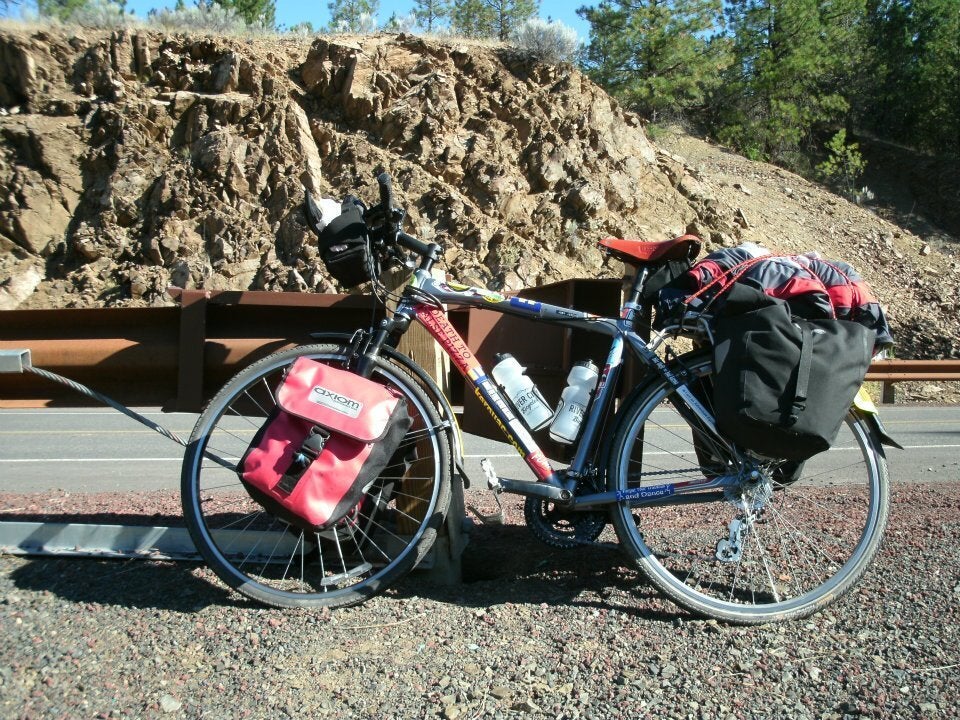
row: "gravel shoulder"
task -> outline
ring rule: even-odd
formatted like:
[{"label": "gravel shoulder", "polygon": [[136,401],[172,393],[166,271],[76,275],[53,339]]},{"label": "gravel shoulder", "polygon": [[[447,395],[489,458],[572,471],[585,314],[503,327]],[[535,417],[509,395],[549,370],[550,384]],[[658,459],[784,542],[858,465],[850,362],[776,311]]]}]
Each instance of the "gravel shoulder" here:
[{"label": "gravel shoulder", "polygon": [[532,540],[523,523],[520,503],[508,504],[505,527],[475,527],[464,560],[465,583],[455,586],[432,585],[416,573],[386,595],[357,608],[328,612],[283,611],[260,608],[226,592],[206,569],[192,564],[0,557],[0,716],[12,718],[226,717],[447,718],[637,718],[655,714],[667,717],[956,717],[960,682],[960,574],[955,553],[960,539],[960,485],[913,485],[894,488],[890,526],[879,558],[853,596],[804,622],[741,629],[692,618],[655,594],[613,549],[553,551]]}]

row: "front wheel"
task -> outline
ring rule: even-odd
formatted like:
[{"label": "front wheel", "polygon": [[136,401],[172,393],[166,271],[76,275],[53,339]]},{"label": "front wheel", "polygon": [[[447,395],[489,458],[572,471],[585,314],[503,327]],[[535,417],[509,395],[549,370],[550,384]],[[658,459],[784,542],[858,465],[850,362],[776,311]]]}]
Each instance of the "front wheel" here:
[{"label": "front wheel", "polygon": [[[608,477],[610,490],[625,492],[647,488],[646,500],[623,500],[613,507],[613,521],[622,546],[655,587],[679,605],[695,613],[729,622],[751,624],[805,617],[842,597],[858,582],[878,550],[888,515],[889,496],[886,463],[878,442],[865,422],[851,412],[832,447],[802,463],[757,460],[748,470],[757,471],[750,483],[743,480],[748,474],[684,420],[670,402],[674,389],[664,381],[657,381],[638,394],[625,409],[615,435]],[[710,409],[712,366],[710,356],[698,354],[683,360],[692,377],[689,388]],[[721,489],[686,495],[675,494],[678,484],[734,476],[742,479]]]},{"label": "front wheel", "polygon": [[262,603],[282,607],[337,607],[360,602],[383,590],[415,566],[430,548],[446,515],[450,498],[450,426],[440,420],[435,406],[408,372],[382,357],[376,362],[371,379],[395,389],[404,399],[413,424],[386,468],[366,490],[358,505],[338,524],[321,532],[306,532],[271,514],[251,498],[240,481],[236,466],[255,435],[276,407],[275,392],[286,370],[300,356],[341,367],[346,366],[350,348],[336,344],[318,344],[278,352],[246,368],[225,385],[198,419],[184,458],[181,483],[182,505],[191,538],[212,569],[227,585]]}]

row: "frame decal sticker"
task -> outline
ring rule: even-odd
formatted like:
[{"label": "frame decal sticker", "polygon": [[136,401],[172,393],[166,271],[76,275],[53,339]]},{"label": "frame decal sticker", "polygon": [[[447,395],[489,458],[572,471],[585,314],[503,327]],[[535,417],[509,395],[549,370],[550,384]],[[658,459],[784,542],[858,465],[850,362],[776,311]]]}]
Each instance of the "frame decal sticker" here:
[{"label": "frame decal sticker", "polygon": [[547,459],[490,378],[486,375],[478,361],[442,310],[418,303],[414,308],[417,319],[448,354],[456,367],[474,388],[474,393],[493,418],[506,437],[538,478],[543,481],[553,476],[554,472]]},{"label": "frame decal sticker", "polygon": [[518,297],[510,297],[509,302],[510,306],[527,311],[532,312],[539,313],[542,307],[542,303]]}]

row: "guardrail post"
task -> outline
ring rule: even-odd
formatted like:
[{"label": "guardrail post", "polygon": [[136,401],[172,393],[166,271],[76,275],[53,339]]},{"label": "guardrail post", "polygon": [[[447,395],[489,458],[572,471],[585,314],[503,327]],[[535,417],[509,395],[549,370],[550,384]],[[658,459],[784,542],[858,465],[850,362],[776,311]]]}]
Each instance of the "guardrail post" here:
[{"label": "guardrail post", "polygon": [[[465,502],[462,484],[453,482],[450,504],[446,520],[440,531],[433,549],[433,564],[429,571],[430,580],[439,584],[455,584],[460,582],[462,577],[461,555],[466,542],[464,535],[464,524],[466,520]],[[442,391],[449,397],[450,361],[430,334],[419,324],[413,323],[401,339],[397,349],[422,367],[436,382]],[[388,290],[399,295],[409,276],[409,271],[396,270],[386,274],[382,278]],[[434,279],[443,280],[445,276],[442,270],[436,269],[433,274]],[[395,309],[395,304],[392,300],[389,304],[391,310]]]},{"label": "guardrail post", "polygon": [[204,400],[204,349],[206,338],[206,312],[209,293],[204,291],[184,290],[180,295],[180,314],[177,383],[177,397],[173,400],[174,409],[178,411],[200,411]]},{"label": "guardrail post", "polygon": [[896,392],[894,383],[887,381],[883,381],[881,387],[881,403],[886,404],[894,404],[896,401]]}]

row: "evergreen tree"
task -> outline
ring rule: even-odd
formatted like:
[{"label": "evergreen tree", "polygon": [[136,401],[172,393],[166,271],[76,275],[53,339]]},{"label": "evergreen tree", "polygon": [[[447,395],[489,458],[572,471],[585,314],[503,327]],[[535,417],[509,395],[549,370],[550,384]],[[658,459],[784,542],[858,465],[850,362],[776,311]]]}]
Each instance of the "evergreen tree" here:
[{"label": "evergreen tree", "polygon": [[773,160],[801,170],[809,169],[805,156],[815,150],[815,133],[844,123],[847,117],[853,74],[862,62],[861,24],[862,18],[861,0],[728,0],[728,19],[734,38],[734,61],[724,78],[723,95],[716,102],[717,135],[751,157]]},{"label": "evergreen tree", "polygon": [[493,15],[489,8],[484,0],[454,0],[450,12],[451,27],[455,33],[468,37],[481,38],[492,36]]},{"label": "evergreen tree", "polygon": [[432,32],[437,29],[445,19],[449,17],[450,13],[450,3],[446,0],[415,0],[414,5],[413,13],[419,25],[424,28],[427,32]]},{"label": "evergreen tree", "polygon": [[242,18],[249,25],[259,25],[270,28],[275,26],[275,0],[214,0],[214,2],[224,8],[232,11]]},{"label": "evergreen tree", "polygon": [[917,146],[936,152],[946,152],[960,158],[960,2],[956,0],[915,0],[917,22],[915,26],[919,50],[916,112]]},{"label": "evergreen tree", "polygon": [[327,4],[331,15],[331,19],[328,27],[331,32],[359,32],[365,29],[364,20],[375,18],[379,10],[379,0],[332,0]]},{"label": "evergreen tree", "polygon": [[56,18],[63,20],[67,19],[76,11],[88,5],[89,0],[37,0],[37,9],[40,16]]},{"label": "evergreen tree", "polygon": [[493,19],[492,28],[493,36],[502,41],[508,40],[515,30],[527,20],[536,15],[539,9],[539,0],[484,0],[490,11]]},{"label": "evergreen tree", "polygon": [[494,38],[504,41],[508,39],[513,31],[529,18],[537,14],[539,6],[538,0],[454,0],[450,13],[451,25],[456,33],[470,37],[485,38]]},{"label": "evergreen tree", "polygon": [[681,112],[701,105],[705,95],[716,82],[722,61],[724,42],[709,36],[719,28],[722,18],[721,0],[618,0],[577,10],[592,25],[584,62],[589,76],[615,95],[628,107],[653,120],[665,112]]},{"label": "evergreen tree", "polygon": [[868,42],[871,50],[861,114],[864,125],[882,137],[933,152],[945,152],[960,157],[960,0],[871,0],[868,12]]},{"label": "evergreen tree", "polygon": [[914,61],[913,41],[911,37],[909,4],[898,0],[872,0],[868,3],[866,33],[869,50],[867,69],[858,99],[858,114],[862,119],[864,126],[888,138],[902,139],[908,132],[908,115],[913,114],[901,104],[904,88],[913,85]]}]

